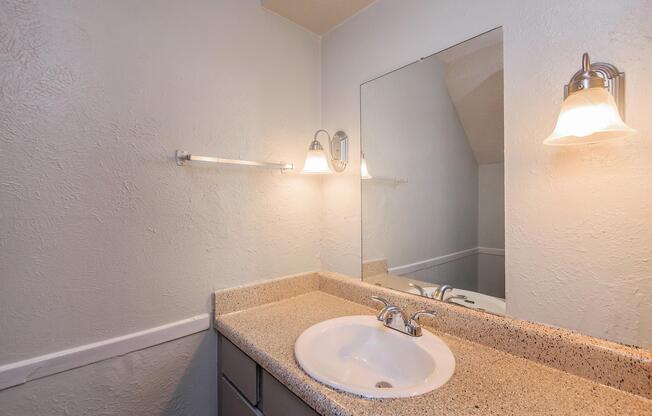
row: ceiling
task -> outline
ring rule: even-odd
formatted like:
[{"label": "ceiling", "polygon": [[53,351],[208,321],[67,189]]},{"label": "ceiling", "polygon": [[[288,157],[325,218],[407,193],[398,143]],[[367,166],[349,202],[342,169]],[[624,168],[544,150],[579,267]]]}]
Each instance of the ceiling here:
[{"label": "ceiling", "polygon": [[324,34],[361,10],[374,2],[376,0],[261,0],[262,6],[267,9],[296,23],[313,32],[320,35]]}]

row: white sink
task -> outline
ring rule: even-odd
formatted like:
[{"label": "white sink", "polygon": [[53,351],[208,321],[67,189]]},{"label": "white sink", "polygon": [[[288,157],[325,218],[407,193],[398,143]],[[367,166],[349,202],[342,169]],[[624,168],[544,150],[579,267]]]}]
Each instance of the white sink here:
[{"label": "white sink", "polygon": [[[469,308],[485,310],[485,311],[500,315],[506,315],[506,303],[504,299],[472,291],[455,288],[445,293],[446,300],[447,299],[452,296],[459,295],[463,295],[467,297],[467,300],[459,299],[452,299],[449,301]],[[423,288],[429,298],[437,290],[438,286],[427,286]],[[406,292],[414,294],[420,294],[419,290],[415,288],[411,288]]]},{"label": "white sink", "polygon": [[347,316],[321,322],[309,328],[302,333],[295,343],[295,357],[301,367],[313,378],[327,385],[343,391],[371,398],[392,398],[417,396],[438,388],[445,384],[453,375],[455,367],[455,358],[446,344],[440,338],[425,330],[421,337],[412,337],[386,327],[373,316]]}]

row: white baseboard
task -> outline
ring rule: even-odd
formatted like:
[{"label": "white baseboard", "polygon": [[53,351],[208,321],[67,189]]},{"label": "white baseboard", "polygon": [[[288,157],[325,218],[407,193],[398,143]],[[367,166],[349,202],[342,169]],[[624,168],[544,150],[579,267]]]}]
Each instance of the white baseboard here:
[{"label": "white baseboard", "polygon": [[478,246],[478,252],[481,254],[486,254],[496,256],[505,256],[505,249],[494,248],[488,247],[484,247],[480,246],[479,248]]},{"label": "white baseboard", "polygon": [[469,249],[464,250],[421,261],[405,265],[393,267],[388,269],[389,273],[400,276],[429,268],[446,263],[472,255],[479,253],[477,246]]},{"label": "white baseboard", "polygon": [[399,266],[389,268],[388,272],[394,275],[401,276],[437,266],[446,263],[476,254],[485,254],[499,256],[504,256],[505,249],[503,249],[484,247],[474,247],[468,249],[417,262]]},{"label": "white baseboard", "polygon": [[190,335],[210,328],[210,314],[201,314],[194,317],[133,333],[40,356],[0,366],[0,390],[21,384],[44,377],[143,349]]}]

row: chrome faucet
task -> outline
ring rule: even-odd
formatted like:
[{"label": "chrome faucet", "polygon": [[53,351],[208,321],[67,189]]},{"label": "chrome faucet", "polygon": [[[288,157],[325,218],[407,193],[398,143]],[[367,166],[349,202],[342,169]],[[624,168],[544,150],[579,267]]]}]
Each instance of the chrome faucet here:
[{"label": "chrome faucet", "polygon": [[[377,319],[382,322],[387,326],[393,329],[401,330],[402,326],[404,326],[407,321],[407,318],[403,311],[397,306],[389,303],[386,299],[372,295],[372,299],[383,304],[383,308],[378,312]],[[400,320],[395,318],[395,314],[399,316]]]},{"label": "chrome faucet", "polygon": [[377,315],[377,319],[387,327],[413,337],[418,337],[422,335],[422,329],[418,321],[420,317],[425,315],[434,316],[436,314],[432,311],[420,311],[415,313],[408,319],[406,314],[397,306],[390,303],[384,298],[376,296],[371,296],[372,299],[383,304],[383,307]]},{"label": "chrome faucet", "polygon": [[444,301],[444,296],[446,292],[447,291],[451,290],[454,288],[450,285],[445,284],[440,286],[439,286],[434,293],[433,292],[432,298],[437,300]]},{"label": "chrome faucet", "polygon": [[408,285],[413,288],[417,289],[417,292],[418,290],[420,296],[428,297],[428,295],[424,288],[421,286],[414,283],[409,283]]}]

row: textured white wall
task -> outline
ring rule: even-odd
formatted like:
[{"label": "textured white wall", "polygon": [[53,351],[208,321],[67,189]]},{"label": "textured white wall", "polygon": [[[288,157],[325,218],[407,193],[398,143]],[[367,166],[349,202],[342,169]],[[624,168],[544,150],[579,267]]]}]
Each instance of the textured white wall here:
[{"label": "textured white wall", "polygon": [[445,65],[436,57],[431,57],[366,84],[361,88],[363,142],[362,146],[372,176],[407,180],[407,184],[393,185],[373,179],[362,181],[363,260],[386,258],[390,268],[425,260],[476,247],[478,240],[478,167],[472,151],[447,90],[445,79]]},{"label": "textured white wall", "polygon": [[[415,0],[403,1],[381,0],[323,37],[323,125],[344,128],[352,139],[352,155],[359,149],[359,85],[369,79],[502,24],[504,31],[507,295],[509,313],[517,317],[561,326],[617,341],[652,346],[652,210],[648,204],[652,188],[651,94],[652,42],[652,3],[645,0],[626,0],[598,2],[574,0],[535,1],[511,0],[484,2],[468,0]],[[562,98],[562,86],[578,68],[583,51],[589,51],[595,60],[611,61],[627,72],[628,122],[640,131],[634,139],[574,149],[547,148],[540,143],[553,128]],[[324,235],[331,241],[348,241],[343,245],[322,244],[322,262],[337,271],[360,274],[360,259],[355,257],[360,239],[359,185],[340,186],[338,195],[323,202],[328,206]],[[356,179],[341,177],[336,180],[350,183]]]},{"label": "textured white wall", "polygon": [[[214,290],[251,280],[319,269],[321,192],[319,179],[258,169],[208,166],[177,167],[172,159],[175,149],[233,158],[280,160],[301,165],[312,132],[320,125],[320,38],[262,9],[258,0],[135,1],[58,1],[0,0],[0,276],[0,364],[122,335],[210,311],[210,296]],[[150,359],[169,369],[171,381],[180,368],[152,349]],[[107,398],[116,392],[111,385],[128,382],[118,370],[105,386]],[[62,404],[53,414],[86,414],[82,410]],[[160,414],[158,406],[148,411],[134,410],[131,414]],[[129,366],[129,362],[116,359],[108,366]],[[64,375],[45,379],[54,384]],[[215,356],[204,356],[208,366]],[[124,406],[118,414],[129,413]]]}]

